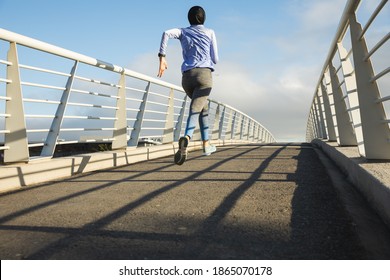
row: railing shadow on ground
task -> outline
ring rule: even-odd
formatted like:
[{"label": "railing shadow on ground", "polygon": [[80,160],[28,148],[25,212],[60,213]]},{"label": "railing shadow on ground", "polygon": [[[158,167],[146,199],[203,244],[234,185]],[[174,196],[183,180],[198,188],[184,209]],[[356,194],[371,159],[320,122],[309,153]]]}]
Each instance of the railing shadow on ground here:
[{"label": "railing shadow on ground", "polygon": [[338,200],[324,169],[310,146],[296,146],[292,145],[276,146],[247,145],[223,147],[211,157],[202,157],[196,152],[192,153],[189,161],[181,167],[174,166],[170,158],[165,158],[76,176],[63,181],[39,186],[26,190],[0,196],[3,205],[16,199],[18,204],[1,209],[0,227],[2,244],[6,244],[13,238],[20,240],[23,245],[12,245],[2,252],[2,259],[22,258],[33,259],[363,259],[367,257],[356,239],[350,222]]},{"label": "railing shadow on ground", "polygon": [[[363,259],[368,258],[367,254],[356,233],[354,222],[346,211],[338,194],[332,185],[332,181],[326,171],[326,169],[318,159],[316,153],[311,149],[301,149],[300,153],[294,157],[297,161],[297,169],[295,174],[291,175],[295,180],[297,185],[292,202],[293,213],[291,219],[291,239],[293,243],[304,245],[295,253],[304,259],[310,258],[319,259]],[[315,255],[312,254],[314,249]]]}]

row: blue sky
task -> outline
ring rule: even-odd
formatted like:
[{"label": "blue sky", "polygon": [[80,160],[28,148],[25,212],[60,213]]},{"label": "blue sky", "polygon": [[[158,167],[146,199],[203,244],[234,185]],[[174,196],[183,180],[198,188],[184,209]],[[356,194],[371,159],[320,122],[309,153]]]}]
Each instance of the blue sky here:
[{"label": "blue sky", "polygon": [[188,26],[187,13],[190,6],[201,5],[207,12],[207,20],[206,25],[216,30],[220,47],[221,57],[232,57],[236,59],[244,59],[243,53],[248,55],[245,59],[253,56],[255,50],[259,51],[257,59],[264,50],[272,51],[272,46],[264,46],[260,50],[258,44],[262,44],[276,32],[282,35],[289,33],[288,27],[294,19],[290,16],[286,17],[286,11],[293,1],[264,1],[248,0],[243,3],[239,1],[195,1],[169,0],[161,4],[156,0],[134,1],[119,0],[107,1],[98,0],[92,1],[58,1],[42,0],[34,1],[12,0],[0,0],[0,9],[2,13],[0,23],[3,28],[51,43],[68,49],[112,62],[119,65],[130,61],[143,53],[156,52],[163,30],[175,27]]},{"label": "blue sky", "polygon": [[[194,5],[201,5],[206,11],[206,26],[215,30],[219,46],[220,60],[214,75],[214,88],[211,97],[233,106],[252,116],[266,126],[279,141],[303,141],[305,137],[306,121],[310,104],[318,78],[345,5],[347,0],[280,0],[276,1],[244,0],[239,1],[223,0],[206,1],[178,0],[154,1],[104,0],[69,0],[65,1],[41,0],[30,1],[20,0],[0,0],[0,27],[21,34],[146,74],[156,77],[158,65],[157,54],[162,32],[167,29],[188,26],[187,13],[189,8]],[[162,79],[180,85],[181,50],[178,41],[170,41],[167,56],[169,67]],[[379,0],[368,0],[361,9],[364,11],[376,6]],[[389,21],[381,25],[388,29]]]}]

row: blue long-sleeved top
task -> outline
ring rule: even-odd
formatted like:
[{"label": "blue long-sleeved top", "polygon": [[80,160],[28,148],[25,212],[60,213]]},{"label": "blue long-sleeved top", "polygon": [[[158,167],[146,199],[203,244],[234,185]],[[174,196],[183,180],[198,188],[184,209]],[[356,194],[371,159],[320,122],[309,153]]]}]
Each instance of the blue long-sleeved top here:
[{"label": "blue long-sleeved top", "polygon": [[214,72],[214,65],[219,61],[218,55],[217,42],[215,34],[213,30],[207,28],[202,25],[192,25],[185,28],[176,28],[165,31],[162,36],[159,53],[165,56],[168,42],[171,38],[180,40],[183,52],[182,52],[184,60],[181,69],[183,73],[193,68],[209,68]]}]

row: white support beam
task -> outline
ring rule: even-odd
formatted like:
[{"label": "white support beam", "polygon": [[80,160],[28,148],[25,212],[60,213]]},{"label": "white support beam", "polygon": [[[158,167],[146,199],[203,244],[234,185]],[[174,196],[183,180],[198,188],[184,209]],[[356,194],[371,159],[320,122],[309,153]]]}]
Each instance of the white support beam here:
[{"label": "white support beam", "polygon": [[29,162],[29,156],[28,143],[24,111],[22,91],[19,68],[18,55],[16,43],[11,42],[7,58],[10,63],[7,67],[7,80],[13,81],[6,84],[6,96],[8,100],[6,102],[6,115],[10,116],[5,119],[5,130],[10,132],[5,134],[5,141],[4,146],[8,146],[8,149],[4,150],[4,163]]}]

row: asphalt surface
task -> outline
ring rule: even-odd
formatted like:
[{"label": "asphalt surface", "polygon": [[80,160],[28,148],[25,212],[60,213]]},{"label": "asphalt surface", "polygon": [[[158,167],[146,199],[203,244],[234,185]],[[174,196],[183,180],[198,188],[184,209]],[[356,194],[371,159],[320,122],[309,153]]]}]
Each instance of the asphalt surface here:
[{"label": "asphalt surface", "polygon": [[182,166],[173,165],[173,157],[159,159],[81,175],[64,180],[30,187],[21,191],[0,195],[0,259],[7,259],[178,259],[300,259],[367,259],[368,255],[359,238],[354,224],[339,199],[330,179],[315,150],[307,145],[263,146],[247,145],[219,147],[216,153],[208,157],[201,156],[200,152],[192,152],[188,161]]}]

